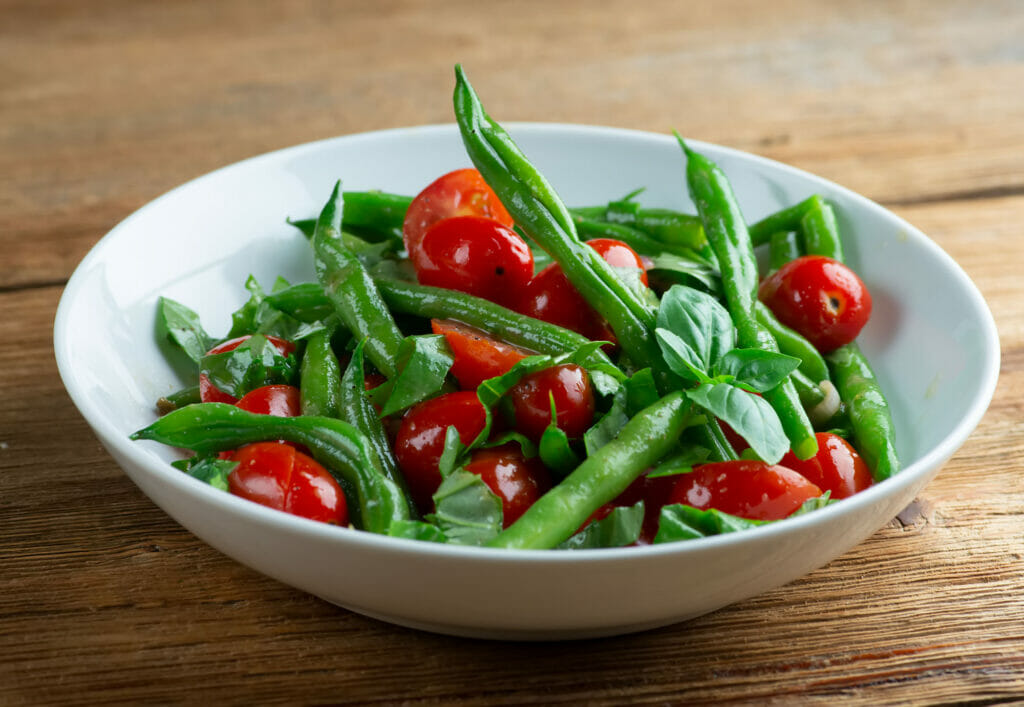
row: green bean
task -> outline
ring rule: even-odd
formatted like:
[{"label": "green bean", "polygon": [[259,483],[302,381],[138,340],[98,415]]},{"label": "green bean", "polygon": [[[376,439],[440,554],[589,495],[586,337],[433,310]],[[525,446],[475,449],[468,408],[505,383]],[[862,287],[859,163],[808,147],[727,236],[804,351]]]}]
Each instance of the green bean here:
[{"label": "green bean", "polygon": [[541,549],[554,547],[572,535],[597,508],[618,496],[646,469],[674,448],[689,415],[691,405],[682,393],[678,391],[666,396],[638,413],[626,424],[615,439],[598,449],[556,486],[539,499],[515,522],[491,541],[489,546],[522,549]]},{"label": "green bean", "polygon": [[[740,346],[778,352],[778,344],[766,328],[759,323],[755,315],[755,293],[758,283],[757,264],[745,222],[725,175],[713,162],[689,149],[680,137],[680,143],[687,157],[687,181],[691,196],[703,221],[705,234],[718,259],[727,307],[735,325]],[[817,452],[817,443],[813,429],[792,382],[788,380],[762,395],[776,411],[794,452],[800,459],[808,459]]]},{"label": "green bean", "polygon": [[387,533],[393,521],[409,519],[409,505],[404,493],[396,484],[382,474],[370,453],[367,439],[349,424],[333,418],[304,416],[288,418],[256,414],[224,403],[200,403],[172,412],[130,436],[134,440],[152,440],[173,446],[190,449],[200,454],[211,454],[266,440],[285,440],[305,445],[315,458],[335,476],[355,490],[357,506],[363,529],[377,533]]},{"label": "green bean", "polygon": [[665,364],[652,333],[654,326],[654,314],[638,294],[628,288],[598,253],[580,241],[570,214],[547,180],[531,165],[503,128],[487,115],[461,68],[457,66],[454,100],[456,117],[469,157],[521,228],[559,263],[568,279],[584,298],[610,325],[623,349],[637,366],[652,368],[662,389],[674,386],[675,379]]},{"label": "green bean", "polygon": [[800,229],[802,219],[815,197],[812,196],[796,204],[771,214],[749,226],[749,235],[753,245],[757,246],[768,242],[772,234],[779,231],[796,231]]},{"label": "green bean", "polygon": [[834,211],[831,205],[820,196],[816,195],[811,197],[808,209],[801,220],[801,225],[806,254],[814,255],[823,255],[834,259],[840,262],[844,261],[841,241]]},{"label": "green bean", "polygon": [[[404,218],[412,197],[376,191],[361,192],[357,191],[345,191],[343,195],[345,206],[342,224],[342,228],[348,230],[357,230],[363,233],[369,232],[393,238],[401,236]],[[291,225],[299,229],[309,237],[313,236],[317,219],[288,220]]]},{"label": "green bean", "polygon": [[339,405],[342,419],[353,426],[366,437],[370,452],[384,475],[398,486],[406,496],[410,515],[414,517],[419,514],[409,494],[405,479],[398,469],[394,454],[380,418],[366,394],[363,361],[364,340],[356,345],[349,363],[339,383],[340,392]]},{"label": "green bean", "polygon": [[890,477],[900,471],[900,464],[895,447],[894,427],[889,407],[870,365],[855,341],[837,349],[827,355],[841,399],[846,403],[848,415],[858,443],[857,447],[871,469],[875,480],[880,481]]},{"label": "green bean", "polygon": [[198,385],[177,391],[159,399],[156,405],[158,412],[163,414],[188,405],[201,402],[200,389]]},{"label": "green bean", "polygon": [[267,294],[264,299],[268,304],[305,323],[314,323],[325,319],[335,311],[330,299],[325,295],[323,288],[319,283],[308,282],[296,284],[279,291]]},{"label": "green bean", "polygon": [[811,410],[825,399],[825,394],[816,382],[798,370],[792,373],[791,376],[801,402],[805,410]]},{"label": "green bean", "polygon": [[784,265],[802,254],[802,249],[800,245],[800,235],[793,231],[779,231],[772,234],[769,241],[769,265],[770,271],[776,271]]},{"label": "green bean", "polygon": [[313,242],[317,277],[342,323],[359,339],[368,339],[367,354],[371,362],[389,379],[395,375],[399,348],[404,338],[384,304],[373,281],[355,254],[343,245],[340,239],[343,205],[339,181],[330,199],[319,216]]},{"label": "green bean", "polygon": [[702,447],[709,451],[708,461],[732,461],[740,458],[723,431],[717,419],[711,418],[703,424],[692,428],[693,439]]},{"label": "green bean", "polygon": [[309,337],[301,362],[300,373],[300,398],[302,415],[319,416],[340,418],[341,375],[339,363],[331,347],[331,333],[325,329],[317,332]]},{"label": "green bean", "polygon": [[606,206],[574,208],[569,210],[576,218],[589,221],[599,221],[630,226],[641,231],[662,244],[698,249],[706,243],[701,222],[699,217],[664,208],[643,208],[636,202],[627,199],[611,202]]},{"label": "green bean", "polygon": [[758,300],[755,304],[755,315],[759,323],[767,329],[774,338],[781,353],[801,359],[799,370],[815,383],[830,379],[827,365],[824,359],[815,346],[800,334],[779,322],[772,311]]},{"label": "green bean", "polygon": [[693,259],[696,253],[692,247],[673,243],[668,243],[657,240],[638,228],[622,224],[603,221],[586,220],[578,216],[573,216],[579,237],[587,239],[602,238],[609,238],[621,241],[641,255],[656,255],[662,253],[670,253],[686,259]]}]

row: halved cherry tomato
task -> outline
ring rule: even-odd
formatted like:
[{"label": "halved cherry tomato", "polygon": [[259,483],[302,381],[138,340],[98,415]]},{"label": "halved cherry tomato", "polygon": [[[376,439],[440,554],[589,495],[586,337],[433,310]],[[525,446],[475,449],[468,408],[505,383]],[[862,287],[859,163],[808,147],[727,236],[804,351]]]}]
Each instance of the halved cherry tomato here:
[{"label": "halved cherry tomato", "polygon": [[440,177],[429,185],[414,198],[407,210],[403,226],[403,239],[407,250],[411,256],[418,250],[424,235],[431,226],[440,220],[452,217],[472,215],[494,219],[509,228],[515,223],[496,195],[476,169],[467,168],[451,172]]},{"label": "halved cherry tomato", "polygon": [[481,449],[474,451],[465,467],[466,471],[478,475],[491,490],[501,499],[503,512],[503,527],[507,527],[517,520],[532,504],[551,488],[551,478],[547,469],[538,459],[526,459],[517,444]]},{"label": "halved cherry tomato", "polygon": [[792,469],[755,460],[740,460],[704,464],[679,477],[668,502],[687,505],[703,510],[711,508],[751,520],[777,520],[787,517],[800,508],[805,501],[823,495],[820,488]]},{"label": "halved cherry tomato", "polygon": [[868,320],[872,309],[871,295],[856,273],[841,263],[825,256],[803,256],[789,262],[761,283],[758,294],[759,299],[765,303],[782,323],[800,333],[825,354],[854,340]]},{"label": "halved cherry tomato", "polygon": [[816,433],[819,452],[809,460],[800,460],[791,451],[784,456],[780,464],[796,471],[825,491],[831,491],[831,498],[836,499],[846,498],[872,485],[872,476],[867,465],[851,445],[841,437],[830,433]]},{"label": "halved cherry tomato", "polygon": [[450,371],[464,390],[475,389],[486,379],[502,375],[507,372],[518,362],[533,353],[494,338],[485,332],[453,320],[442,320],[432,319],[431,324],[433,332],[444,336],[454,355],[454,361]]},{"label": "halved cherry tomato", "polygon": [[587,245],[595,249],[609,265],[618,268],[635,268],[640,270],[640,279],[645,287],[649,284],[645,266],[641,256],[627,244],[619,240],[606,238],[599,238],[586,241]]},{"label": "halved cherry tomato", "polygon": [[438,466],[443,451],[447,427],[454,425],[458,431],[463,444],[471,443],[486,425],[486,414],[483,406],[473,390],[446,394],[423,402],[411,408],[402,419],[395,439],[394,448],[396,459],[405,477],[414,500],[421,509],[429,509],[432,505],[432,496],[442,481]]},{"label": "halved cherry tomato", "polygon": [[595,310],[590,306],[570,283],[558,263],[553,263],[542,270],[526,285],[514,300],[510,302],[510,307],[518,312],[574,331],[590,339],[617,342],[611,329]]},{"label": "halved cherry tomato", "polygon": [[[238,399],[216,388],[205,373],[201,373],[199,378],[200,398],[202,402],[215,402],[231,404],[235,404]],[[234,350],[251,338],[250,334],[220,343],[208,351],[207,355],[219,354]],[[292,353],[296,347],[294,343],[274,336],[266,336],[267,340],[279,351],[282,356],[286,357]]]},{"label": "halved cherry tomato", "polygon": [[520,236],[511,229],[492,219],[475,216],[460,216],[442,220],[434,224],[421,239],[420,246],[410,254],[420,284],[452,289],[501,303],[518,293],[532,278],[534,269],[532,252]]},{"label": "halved cherry tomato", "polygon": [[293,417],[301,415],[301,399],[299,389],[293,386],[281,384],[273,384],[254,389],[237,401],[236,406],[253,413],[272,415],[282,417]]},{"label": "halved cherry tomato", "polygon": [[326,469],[310,457],[281,442],[261,442],[240,447],[230,458],[239,464],[228,476],[229,491],[233,494],[263,505],[314,520],[341,525],[348,525],[348,512],[345,497],[339,485]]},{"label": "halved cherry tomato", "polygon": [[552,421],[551,402],[553,398],[557,420],[556,425],[570,438],[580,438],[593,421],[595,402],[589,378],[585,370],[574,364],[562,364],[530,374],[512,388],[509,394],[515,418],[515,427],[526,436],[538,441]]}]

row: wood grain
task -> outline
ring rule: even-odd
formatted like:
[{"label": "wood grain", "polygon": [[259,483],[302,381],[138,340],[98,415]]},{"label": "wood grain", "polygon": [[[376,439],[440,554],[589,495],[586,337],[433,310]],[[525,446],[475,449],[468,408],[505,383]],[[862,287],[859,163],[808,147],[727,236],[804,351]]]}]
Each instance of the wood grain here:
[{"label": "wood grain", "polygon": [[[1024,426],[1024,245],[1019,226],[1024,218],[1024,2],[772,3],[724,2],[685,8],[673,2],[456,3],[134,3],[0,2],[0,321],[5,322],[0,374],[0,704],[223,702],[385,704],[618,704],[807,702],[996,704],[1024,700]],[[276,583],[218,554],[172,522],[131,484],[102,449],[63,391],[53,359],[50,328],[62,284],[90,246],[135,208],[190,177],[259,152],[342,133],[450,120],[451,63],[463,61],[492,111],[502,119],[597,123],[663,131],[673,126],[695,137],[746,148],[809,169],[882,201],[934,238],[974,279],[994,311],[1003,347],[1001,380],[993,404],[977,431],[908,511],[842,558],[790,585],[685,624],[633,636],[567,644],[501,644],[449,638],[397,628],[355,615]]]}]

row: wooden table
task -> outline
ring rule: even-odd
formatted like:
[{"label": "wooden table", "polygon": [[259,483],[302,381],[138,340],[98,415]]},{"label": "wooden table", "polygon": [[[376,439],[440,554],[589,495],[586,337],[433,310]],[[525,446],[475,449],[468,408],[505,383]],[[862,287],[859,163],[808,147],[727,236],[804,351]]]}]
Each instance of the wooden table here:
[{"label": "wooden table", "polygon": [[[3,0],[0,11],[0,383],[0,703],[245,701],[270,702],[592,703],[741,701],[998,702],[1024,698],[1024,426],[1024,236],[1024,2],[777,3],[561,2],[354,3],[140,2],[102,0],[86,3]],[[258,575],[213,551],[170,520],[134,487],[100,446],[66,396],[53,363],[50,325],[63,285],[77,263],[104,233],[138,207],[187,179],[253,154],[338,134],[451,120],[452,63],[464,62],[493,114],[503,119],[579,122],[683,133],[766,155],[831,178],[890,207],[929,234],[961,264],[987,297],[1001,331],[1004,367],[993,405],[974,435],[907,512],[832,564],[790,585],[682,625],[622,638],[557,645],[502,644],[447,638],[393,627],[339,609]]]}]

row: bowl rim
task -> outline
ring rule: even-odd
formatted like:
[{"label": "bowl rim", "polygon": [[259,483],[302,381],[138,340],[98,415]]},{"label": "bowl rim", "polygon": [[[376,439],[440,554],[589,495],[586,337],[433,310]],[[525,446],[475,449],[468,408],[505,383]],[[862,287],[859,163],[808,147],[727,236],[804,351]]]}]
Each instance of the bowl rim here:
[{"label": "bowl rim", "polygon": [[[94,265],[104,259],[122,233],[129,232],[135,221],[184,190],[193,189],[228,172],[244,169],[260,162],[273,163],[349,142],[384,139],[393,140],[436,132],[449,133],[458,130],[454,122],[402,127],[343,135],[304,143],[248,157],[184,182],[143,205],[102,236],[78,265],[64,287],[54,318],[54,351],[59,373],[71,400],[102,441],[146,473],[182,492],[197,495],[220,511],[242,515],[284,531],[308,535],[343,546],[353,544],[369,549],[402,554],[412,552],[437,558],[466,558],[499,563],[585,563],[612,561],[645,561],[651,558],[722,548],[756,539],[769,541],[799,532],[808,527],[849,516],[909,486],[936,469],[964,443],[981,420],[995,392],[1000,364],[1000,344],[994,318],[980,291],[960,266],[936,243],[906,220],[870,199],[832,181],[793,166],[735,148],[688,138],[687,144],[714,157],[725,156],[814,182],[816,190],[838,193],[859,207],[893,222],[907,239],[930,251],[958,281],[978,313],[984,355],[975,392],[958,423],[946,438],[894,476],[840,502],[816,511],[738,532],[678,542],[634,547],[575,550],[515,550],[434,543],[382,535],[324,524],[261,506],[215,488],[181,472],[146,451],[154,442],[132,442],[96,407],[75,374],[70,333],[72,305]],[[536,135],[549,137],[564,133],[579,138],[640,140],[666,147],[677,144],[673,136],[633,129],[593,125],[541,122],[510,122],[503,124],[516,139]]]}]

